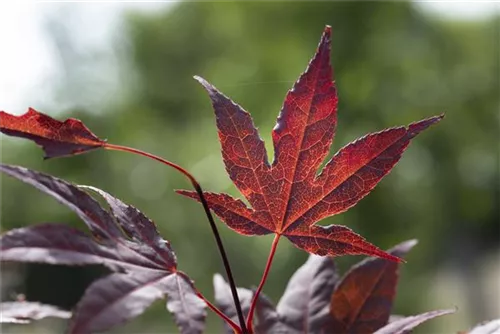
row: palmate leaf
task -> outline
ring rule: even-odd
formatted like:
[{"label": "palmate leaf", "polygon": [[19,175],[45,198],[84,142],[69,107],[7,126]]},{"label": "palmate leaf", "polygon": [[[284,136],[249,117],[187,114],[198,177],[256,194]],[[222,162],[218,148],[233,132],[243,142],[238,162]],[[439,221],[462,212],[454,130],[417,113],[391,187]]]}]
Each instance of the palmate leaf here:
[{"label": "palmate leaf", "polygon": [[66,319],[71,317],[71,312],[66,311],[51,305],[42,304],[37,302],[19,301],[15,301],[13,302],[4,302],[0,303],[0,323],[13,323],[24,324],[29,323],[33,320],[37,320],[49,317],[53,317]]},{"label": "palmate leaf", "polygon": [[256,328],[256,333],[327,333],[328,328],[327,325],[331,318],[329,312],[330,300],[334,287],[338,280],[338,275],[334,264],[331,258],[327,257],[321,257],[314,255],[310,255],[308,260],[294,274],[288,283],[284,293],[276,307],[274,307],[271,301],[266,297],[261,295],[257,303],[256,313],[258,321]]},{"label": "palmate leaf", "polygon": [[[388,324],[397,285],[399,264],[389,260],[378,258],[369,258],[353,266],[340,280],[331,258],[311,255],[306,263],[297,270],[290,280],[276,308],[264,294],[259,295],[256,308],[257,322],[255,329],[257,334],[280,333],[321,333],[325,334],[334,333],[364,333],[395,334],[409,333],[409,330],[434,317],[454,312],[454,310],[444,310],[429,312],[420,315],[409,317],[401,317]],[[416,244],[416,240],[409,240],[398,245],[386,252],[399,257],[403,256]]]},{"label": "palmate leaf", "polygon": [[93,232],[92,237],[81,231],[62,224],[42,224],[12,230],[0,236],[0,260],[69,265],[80,265],[97,264],[106,266],[116,272],[93,283],[76,306],[69,327],[69,333],[82,334],[103,331],[131,319],[140,314],[153,302],[168,295],[167,308],[174,316],[176,322],[182,333],[199,333],[203,331],[206,314],[205,303],[199,298],[191,280],[183,273],[177,270],[177,261],[170,244],[159,235],[153,222],[136,209],[124,203],[103,191],[92,187],[84,187],[97,192],[109,203],[111,213],[107,212],[88,194],[67,182],[48,175],[17,166],[1,165],[0,170],[5,173],[37,188],[52,196],[76,212]]},{"label": "palmate leaf", "polygon": [[[388,323],[391,313],[399,275],[398,271],[399,267],[397,263],[378,258],[369,258],[354,266],[347,272],[336,287],[331,297],[330,310],[332,320],[329,326],[329,331],[336,333],[372,333]],[[386,252],[395,256],[402,257],[416,245],[417,240],[410,240],[400,244]]]},{"label": "palmate leaf", "polygon": [[[364,254],[395,260],[399,259],[384,252],[347,227],[338,225],[322,226],[316,224],[319,220],[346,211],[369,193],[397,162],[413,137],[442,119],[442,115],[423,120],[404,127],[396,127],[364,136],[340,149],[318,174],[318,169],[330,150],[337,122],[337,92],[332,80],[332,70],[330,64],[330,27],[326,27],[315,55],[306,70],[288,93],[272,134],[275,154],[273,164],[268,162],[266,149],[249,113],[221,93],[213,86],[200,77],[196,78],[208,92],[214,108],[224,163],[231,180],[252,206],[248,208],[243,202],[226,194],[210,193],[205,194],[210,207],[224,223],[234,230],[245,235],[261,235],[273,233],[287,237],[294,245],[311,253],[326,255]],[[178,191],[183,195],[199,201],[197,194],[189,191]]]},{"label": "palmate leaf", "polygon": [[8,135],[25,138],[32,140],[42,147],[45,152],[45,158],[57,157],[77,154],[105,146],[106,142],[95,135],[80,121],[75,119],[70,118],[63,122],[54,119],[31,108],[25,114],[18,116],[12,115],[0,110],[0,131]]}]

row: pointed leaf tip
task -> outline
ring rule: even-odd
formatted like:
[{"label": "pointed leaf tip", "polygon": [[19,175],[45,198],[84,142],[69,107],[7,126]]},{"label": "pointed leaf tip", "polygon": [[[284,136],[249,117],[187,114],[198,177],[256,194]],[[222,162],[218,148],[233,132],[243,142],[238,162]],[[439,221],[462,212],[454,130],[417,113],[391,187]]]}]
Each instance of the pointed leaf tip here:
[{"label": "pointed leaf tip", "polygon": [[396,257],[398,257],[399,261],[397,262],[402,263],[406,263],[406,261],[402,257],[406,255],[414,246],[418,244],[418,240],[416,239],[410,239],[399,244],[388,250],[387,252]]},{"label": "pointed leaf tip", "polygon": [[192,77],[202,85],[202,86],[208,90],[208,89],[213,87],[210,83],[200,76],[196,75]]},{"label": "pointed leaf tip", "polygon": [[329,37],[331,36],[331,27],[330,25],[326,25],[324,29],[324,35],[325,35]]},{"label": "pointed leaf tip", "polygon": [[199,76],[194,76],[193,78],[200,83],[203,87],[208,93],[213,102],[216,98],[220,97],[224,97],[224,98],[229,100],[227,97],[223,96],[223,94],[218,91],[217,88],[216,88],[206,80],[203,78]]}]

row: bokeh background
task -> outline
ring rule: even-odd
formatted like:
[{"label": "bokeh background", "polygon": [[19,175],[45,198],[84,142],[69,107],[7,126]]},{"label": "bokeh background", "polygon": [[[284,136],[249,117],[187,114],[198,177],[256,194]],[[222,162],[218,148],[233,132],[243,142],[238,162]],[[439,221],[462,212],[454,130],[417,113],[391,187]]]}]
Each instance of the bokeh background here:
[{"label": "bokeh background", "polygon": [[[30,106],[61,119],[72,116],[81,119],[98,135],[114,143],[133,146],[167,158],[189,169],[206,189],[239,195],[224,171],[211,107],[206,94],[191,76],[200,74],[251,112],[270,150],[270,134],[284,97],[313,54],[325,24],[333,28],[332,59],[340,99],[338,132],[331,153],[361,135],[446,112],[445,121],[416,138],[398,165],[367,198],[346,213],[326,219],[321,224],[346,224],[383,249],[413,237],[421,240],[403,266],[394,313],[410,315],[437,308],[458,308],[457,314],[436,319],[421,327],[416,333],[452,333],[500,315],[499,192],[499,4],[429,4],[410,2],[188,2],[144,4],[41,3],[28,5],[1,4],[2,38],[0,109],[21,115]],[[52,174],[79,184],[95,185],[136,206],[156,222],[165,238],[171,241],[179,259],[180,268],[188,273],[207,296],[213,297],[212,276],[223,269],[201,206],[175,194],[173,189],[190,187],[184,178],[172,170],[147,159],[117,152],[99,151],[71,158],[42,161],[42,151],[30,142],[1,136],[1,159],[3,163],[17,164]],[[21,292],[31,299],[71,309],[93,279],[106,273],[100,268],[72,268],[37,265],[2,264],[2,300],[10,300]],[[1,231],[41,222],[61,222],[84,227],[72,212],[30,187],[1,176]],[[266,237],[243,237],[220,225],[221,230],[239,286],[251,287],[258,284],[272,240]],[[264,292],[277,302],[292,274],[308,256],[284,240],[280,245]],[[159,301],[143,315],[112,333],[176,333],[173,321]],[[63,321],[45,320],[29,326],[3,326],[4,333],[62,333]],[[220,333],[220,321],[210,314],[207,333]],[[362,257],[348,257],[337,260],[342,270]]]}]

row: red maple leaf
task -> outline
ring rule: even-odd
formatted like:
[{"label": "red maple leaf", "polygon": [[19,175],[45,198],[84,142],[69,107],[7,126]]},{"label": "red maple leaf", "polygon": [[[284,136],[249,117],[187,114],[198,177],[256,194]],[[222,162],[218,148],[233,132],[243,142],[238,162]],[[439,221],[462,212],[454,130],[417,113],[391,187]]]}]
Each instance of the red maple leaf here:
[{"label": "red maple leaf", "polygon": [[[225,194],[207,192],[205,195],[210,207],[222,221],[235,231],[245,235],[261,235],[273,233],[287,237],[294,245],[311,253],[322,255],[364,254],[395,260],[400,260],[373,245],[347,227],[338,225],[322,226],[316,224],[319,220],[346,211],[369,193],[397,162],[413,137],[442,119],[443,115],[430,118],[402,127],[389,128],[381,132],[369,134],[347,145],[338,151],[318,174],[319,167],[328,154],[332,143],[337,121],[337,93],[333,82],[330,61],[330,27],[327,26],[314,56],[306,70],[288,93],[272,134],[275,154],[273,164],[268,162],[266,149],[249,113],[231,100],[202,78],[195,77],[208,92],[214,108],[224,163],[231,179],[250,204],[251,209],[242,201]],[[197,193],[181,190],[180,194],[199,200]]]},{"label": "red maple leaf", "polygon": [[105,146],[106,142],[95,135],[79,120],[71,118],[62,122],[30,108],[25,114],[18,116],[12,115],[0,110],[0,131],[8,135],[25,138],[32,140],[42,147],[45,152],[45,158],[57,157],[82,153],[87,151]]}]

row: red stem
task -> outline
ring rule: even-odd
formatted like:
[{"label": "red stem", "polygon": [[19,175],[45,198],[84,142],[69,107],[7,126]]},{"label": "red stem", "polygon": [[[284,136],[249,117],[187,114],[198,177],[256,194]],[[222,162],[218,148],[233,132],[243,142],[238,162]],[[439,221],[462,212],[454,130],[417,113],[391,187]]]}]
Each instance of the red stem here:
[{"label": "red stem", "polygon": [[196,292],[197,296],[203,300],[211,310],[215,313],[230,325],[233,329],[235,333],[236,334],[241,334],[242,332],[240,327],[233,321],[228,317],[214,305],[203,296],[201,292],[197,291]]},{"label": "red stem", "polygon": [[248,332],[245,323],[245,319],[243,314],[231,268],[218,230],[212,215],[200,184],[197,181],[188,171],[178,165],[160,157],[140,150],[124,146],[107,143],[103,145],[105,149],[128,152],[147,157],[172,167],[183,174],[189,179],[198,195],[203,206],[206,215],[209,221],[225,269],[228,283],[229,283],[240,325],[241,328],[239,333],[247,334]]},{"label": "red stem", "polygon": [[259,295],[262,290],[267,279],[278,244],[280,238],[280,234],[276,234],[274,238],[268,258],[265,269],[258,287],[256,290],[252,300],[249,312],[247,317],[246,326],[251,333],[253,333],[253,327],[252,322],[257,301]]},{"label": "red stem", "polygon": [[141,155],[152,159],[174,168],[180,172],[188,178],[193,185],[199,185],[197,181],[188,171],[176,164],[160,157],[140,150],[124,146],[107,143],[103,145],[105,149],[120,151]]}]

